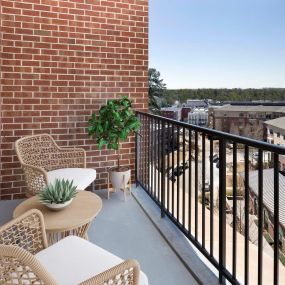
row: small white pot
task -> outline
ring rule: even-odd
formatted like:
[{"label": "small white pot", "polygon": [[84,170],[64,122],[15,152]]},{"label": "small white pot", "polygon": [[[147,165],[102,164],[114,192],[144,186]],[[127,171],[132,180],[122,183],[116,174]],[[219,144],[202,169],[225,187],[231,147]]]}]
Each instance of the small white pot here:
[{"label": "small white pot", "polygon": [[110,169],[109,176],[110,174],[110,180],[114,189],[117,190],[123,189],[126,188],[131,177],[131,170],[126,168],[125,168],[121,170],[123,171],[119,171],[116,169]]},{"label": "small white pot", "polygon": [[54,211],[58,211],[62,210],[71,204],[71,203],[73,199],[73,197],[71,200],[67,201],[66,202],[61,204],[51,203],[44,204],[45,206]]}]

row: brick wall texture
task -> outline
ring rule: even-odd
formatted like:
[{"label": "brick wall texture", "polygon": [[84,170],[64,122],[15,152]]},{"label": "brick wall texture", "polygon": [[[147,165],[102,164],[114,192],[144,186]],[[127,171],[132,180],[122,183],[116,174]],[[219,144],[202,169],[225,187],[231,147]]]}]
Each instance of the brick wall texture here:
[{"label": "brick wall texture", "polygon": [[[87,152],[87,166],[96,168],[99,174],[96,183],[97,189],[106,188],[107,178],[106,168],[115,165],[115,152],[104,149],[99,151],[94,141],[89,138],[86,131],[87,122],[91,114],[109,99],[126,95],[132,99],[134,108],[138,110],[147,110],[148,30],[148,0],[5,0],[1,0],[1,122],[0,199],[14,199],[23,197],[25,192],[25,181],[14,148],[14,141],[22,136],[43,133],[50,133],[60,146],[82,146]],[[129,165],[134,171],[134,137],[122,144],[122,164]]]}]

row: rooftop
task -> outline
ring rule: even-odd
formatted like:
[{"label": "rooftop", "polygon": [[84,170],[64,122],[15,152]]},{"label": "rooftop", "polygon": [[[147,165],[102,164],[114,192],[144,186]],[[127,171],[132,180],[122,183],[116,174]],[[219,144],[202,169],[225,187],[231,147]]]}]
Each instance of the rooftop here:
[{"label": "rooftop", "polygon": [[228,104],[221,107],[213,107],[214,111],[216,108],[218,111],[243,112],[264,112],[281,113],[285,113],[285,106],[269,106],[259,105],[255,106],[247,105],[234,105]]},{"label": "rooftop", "polygon": [[285,117],[281,117],[276,119],[266,121],[265,124],[271,126],[283,129],[285,128]]},{"label": "rooftop", "polygon": [[[272,169],[264,169],[263,172],[263,188],[264,204],[268,209],[271,213],[274,213],[274,170]],[[280,187],[279,195],[280,215],[279,220],[280,218],[280,222],[285,228],[285,207],[280,206],[285,204],[285,176],[281,174],[279,174],[279,189]],[[259,191],[258,186],[258,171],[253,171],[249,172],[249,186],[254,193],[258,196]]]}]

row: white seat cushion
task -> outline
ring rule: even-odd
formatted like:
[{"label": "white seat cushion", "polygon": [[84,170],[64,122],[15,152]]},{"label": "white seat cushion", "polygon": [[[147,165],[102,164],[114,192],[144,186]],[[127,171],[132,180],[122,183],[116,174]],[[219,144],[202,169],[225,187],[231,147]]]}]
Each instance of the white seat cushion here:
[{"label": "white seat cushion", "polygon": [[77,186],[77,190],[85,190],[96,178],[96,170],[89,168],[65,168],[61,169],[54,170],[47,172],[48,179],[48,183],[54,183],[56,179],[68,179],[69,181],[73,180],[73,185]]},{"label": "white seat cushion", "polygon": [[[68,236],[51,246],[35,255],[40,262],[53,277],[57,280],[60,285],[76,285],[116,265],[124,261],[122,259],[88,241],[75,236]],[[148,285],[148,280],[145,274],[141,271],[140,278],[140,285]]]}]

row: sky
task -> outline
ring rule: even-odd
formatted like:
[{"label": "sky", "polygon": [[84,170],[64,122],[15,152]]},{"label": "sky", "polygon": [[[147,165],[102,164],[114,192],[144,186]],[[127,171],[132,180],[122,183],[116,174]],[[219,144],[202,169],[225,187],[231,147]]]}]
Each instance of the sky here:
[{"label": "sky", "polygon": [[285,0],[149,0],[150,31],[149,40],[149,66],[159,70],[163,79],[169,89],[174,88],[248,88],[285,87]]}]

